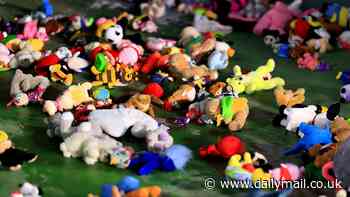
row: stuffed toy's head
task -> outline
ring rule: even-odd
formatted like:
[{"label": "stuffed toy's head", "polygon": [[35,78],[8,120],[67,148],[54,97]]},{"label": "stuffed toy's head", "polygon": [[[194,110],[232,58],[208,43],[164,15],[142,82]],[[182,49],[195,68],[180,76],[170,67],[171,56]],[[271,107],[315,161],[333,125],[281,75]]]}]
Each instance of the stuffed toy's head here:
[{"label": "stuffed toy's head", "polygon": [[247,76],[242,74],[242,72],[240,66],[236,65],[233,70],[234,72],[234,76],[233,78],[229,78],[226,80],[227,82],[235,93],[239,94],[244,92],[245,91],[245,87],[244,83],[247,83],[244,81],[247,81]]},{"label": "stuffed toy's head", "polygon": [[189,27],[185,27],[182,31],[180,35],[180,37],[179,44],[183,46],[187,45],[191,40],[193,38],[197,37],[201,35],[196,28],[192,26],[187,26]]},{"label": "stuffed toy's head", "polygon": [[118,46],[121,42],[123,38],[124,34],[123,33],[123,28],[119,25],[116,24],[106,29],[103,36],[105,40],[109,42],[114,45]]},{"label": "stuffed toy's head", "polygon": [[12,147],[12,143],[10,139],[9,139],[7,134],[3,131],[0,130],[0,154],[4,153],[6,150]]},{"label": "stuffed toy's head", "polygon": [[26,68],[33,64],[36,61],[40,59],[42,54],[40,52],[36,51],[30,50],[26,48],[16,53],[16,55],[11,59],[9,64],[11,68],[23,67]]},{"label": "stuffed toy's head", "polygon": [[340,100],[342,103],[346,103],[350,102],[350,84],[346,85],[344,85],[340,90]]}]

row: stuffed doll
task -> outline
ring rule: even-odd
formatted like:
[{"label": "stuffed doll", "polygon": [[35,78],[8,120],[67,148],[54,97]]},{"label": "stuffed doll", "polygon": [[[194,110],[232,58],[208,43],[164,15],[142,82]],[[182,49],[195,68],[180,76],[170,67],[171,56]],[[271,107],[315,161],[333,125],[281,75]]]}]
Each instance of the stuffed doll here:
[{"label": "stuffed doll", "polygon": [[129,166],[129,169],[135,170],[138,174],[142,176],[151,174],[154,170],[159,169],[166,172],[172,172],[170,171],[180,170],[184,169],[189,160],[192,158],[192,151],[185,146],[181,145],[174,145],[165,150],[164,154],[158,153],[149,152],[145,152],[135,156],[132,160]]},{"label": "stuffed doll", "polygon": [[29,74],[24,74],[21,70],[17,69],[11,83],[10,95],[12,99],[11,100],[7,105],[8,106],[14,105],[17,106],[24,106],[28,104],[29,102],[33,103],[37,102],[41,102],[43,101],[42,96],[43,95],[50,84],[49,80],[45,77],[41,76],[38,76],[34,77],[33,75]]},{"label": "stuffed doll", "polygon": [[169,57],[169,65],[168,65],[171,76],[172,75],[179,79],[188,80],[192,79],[196,77],[201,78],[208,78],[208,80],[212,81],[217,79],[218,77],[218,72],[214,70],[210,70],[209,68],[204,65],[199,66],[195,65],[192,64],[191,59],[190,57],[185,54],[179,53],[175,54],[174,54]]},{"label": "stuffed doll", "polygon": [[68,88],[68,89],[64,91],[62,95],[58,97],[55,101],[47,100],[44,102],[43,111],[48,113],[50,116],[54,115],[57,111],[61,112],[65,110],[69,110],[73,108],[73,107],[83,103],[93,101],[93,98],[91,98],[88,91],[92,88],[92,87],[91,83],[87,82],[85,82],[85,83],[77,85],[73,85]]},{"label": "stuffed doll", "polygon": [[317,144],[328,144],[332,143],[332,134],[329,128],[325,128],[323,129],[317,126],[309,124],[303,123],[301,123],[298,128],[299,128],[299,132],[303,133],[302,134],[302,138],[290,149],[283,154],[288,155],[296,154],[302,151],[307,151],[313,146]]},{"label": "stuffed doll", "polygon": [[302,122],[316,125],[322,128],[329,128],[331,122],[336,118],[340,111],[340,104],[338,103],[330,106],[328,110],[323,109],[323,107],[316,105],[310,105],[306,106],[302,105],[297,105],[292,107],[280,106],[280,114],[274,117],[273,124],[276,126],[281,126],[285,128],[289,131],[296,131],[298,127]]},{"label": "stuffed doll", "polygon": [[18,191],[13,192],[11,193],[11,197],[41,197],[43,196],[43,192],[41,188],[28,182],[22,183],[19,187]]},{"label": "stuffed doll", "polygon": [[299,88],[296,90],[295,91],[291,90],[287,90],[282,87],[279,87],[274,90],[275,101],[276,100],[278,106],[280,106],[284,105],[288,107],[291,107],[298,104],[303,104],[305,100],[305,89],[301,88]]},{"label": "stuffed doll", "polygon": [[240,98],[236,98],[232,96],[224,96],[220,98],[207,98],[199,102],[194,103],[190,105],[188,111],[187,116],[191,119],[204,117],[216,121],[217,126],[220,126],[222,122],[227,125],[230,131],[236,131],[242,129],[247,119],[249,112],[248,100],[242,97]]},{"label": "stuffed doll", "polygon": [[254,28],[254,33],[258,35],[262,35],[263,31],[266,30],[278,30],[281,35],[286,33],[285,29],[288,23],[293,17],[297,17],[299,15],[299,11],[298,9],[302,2],[302,0],[295,0],[293,3],[288,6],[281,1],[277,1],[274,6],[261,17],[257,23]]},{"label": "stuffed doll", "polygon": [[207,146],[200,147],[199,151],[199,155],[202,159],[203,158],[210,156],[217,156],[222,157],[226,159],[230,158],[232,155],[239,154],[243,153],[245,150],[245,146],[243,142],[237,137],[228,135],[221,138],[220,138],[216,144],[212,144]]},{"label": "stuffed doll", "polygon": [[173,107],[179,104],[189,102],[193,102],[196,97],[196,90],[194,86],[190,84],[183,84],[164,101],[164,107],[167,111],[171,111]]},{"label": "stuffed doll", "polygon": [[23,164],[27,163],[31,163],[33,162],[37,159],[38,155],[22,150],[15,148],[8,136],[4,131],[0,131],[0,162],[1,166],[8,169],[12,171],[17,171],[21,169]]},{"label": "stuffed doll", "polygon": [[227,83],[237,95],[244,92],[250,94],[256,92],[254,91],[267,90],[272,89],[279,86],[284,86],[285,82],[282,78],[276,77],[271,78],[271,72],[274,70],[275,66],[275,62],[273,59],[269,59],[266,64],[259,67],[254,71],[252,71],[246,74],[242,74],[241,68],[239,66],[235,66],[234,69],[234,77],[232,78],[227,78],[226,81]]}]

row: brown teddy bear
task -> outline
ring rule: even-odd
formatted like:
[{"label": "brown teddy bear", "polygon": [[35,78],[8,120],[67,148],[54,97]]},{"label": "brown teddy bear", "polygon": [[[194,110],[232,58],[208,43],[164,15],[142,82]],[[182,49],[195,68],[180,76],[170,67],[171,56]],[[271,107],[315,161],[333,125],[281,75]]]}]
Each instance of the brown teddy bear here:
[{"label": "brown teddy bear", "polygon": [[249,107],[247,98],[241,97],[225,96],[218,98],[207,98],[202,101],[191,104],[188,111],[187,115],[191,119],[199,119],[203,117],[208,118],[216,121],[216,125],[219,126],[223,123],[228,125],[230,131],[237,131],[243,128],[247,119],[249,112]]},{"label": "brown teddy bear", "polygon": [[276,102],[277,102],[278,106],[280,106],[284,105],[288,107],[291,107],[297,104],[301,104],[304,103],[305,99],[305,89],[301,88],[298,89],[294,91],[292,90],[287,90],[282,87],[279,87],[274,90],[274,94]]},{"label": "brown teddy bear", "polygon": [[26,163],[30,163],[34,162],[37,158],[38,156],[35,154],[31,153],[18,149],[17,149],[13,146],[12,142],[8,137],[8,136],[4,131],[0,131],[0,163],[3,167],[7,168],[12,171],[17,171],[21,169],[22,165],[26,162]]},{"label": "brown teddy bear", "polygon": [[207,67],[203,65],[200,66],[192,65],[191,59],[188,55],[181,53],[177,53],[172,55],[171,55],[169,59],[169,70],[171,74],[178,78],[181,78],[185,80],[188,80],[196,77],[201,78],[207,78],[210,80],[216,80],[218,77],[218,72],[213,70],[211,70]]}]

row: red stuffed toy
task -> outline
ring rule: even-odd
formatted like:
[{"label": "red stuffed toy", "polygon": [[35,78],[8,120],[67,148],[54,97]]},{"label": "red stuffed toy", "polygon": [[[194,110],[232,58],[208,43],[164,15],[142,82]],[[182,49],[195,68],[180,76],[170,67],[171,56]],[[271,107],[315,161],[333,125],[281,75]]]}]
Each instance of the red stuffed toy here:
[{"label": "red stuffed toy", "polygon": [[143,65],[141,71],[142,73],[147,74],[151,72],[156,68],[161,68],[166,66],[168,62],[169,58],[169,56],[167,55],[162,56],[159,52],[155,52],[146,58],[144,65],[143,63]]},{"label": "red stuffed toy", "polygon": [[245,152],[245,146],[241,140],[237,137],[229,135],[229,136],[222,137],[216,144],[212,144],[206,147],[201,147],[199,150],[199,154],[201,158],[204,158],[211,155],[214,156],[220,156],[226,159],[230,158],[233,155],[237,154],[241,154]]},{"label": "red stuffed toy", "polygon": [[37,74],[43,76],[48,77],[49,75],[49,68],[51,65],[58,64],[62,60],[54,53],[51,54],[40,59],[36,64],[36,65],[34,69]]},{"label": "red stuffed toy", "polygon": [[162,86],[157,83],[153,82],[154,83],[150,83],[144,88],[143,93],[143,94],[147,94],[153,96],[157,98],[161,98],[164,94],[164,90],[163,90]]}]

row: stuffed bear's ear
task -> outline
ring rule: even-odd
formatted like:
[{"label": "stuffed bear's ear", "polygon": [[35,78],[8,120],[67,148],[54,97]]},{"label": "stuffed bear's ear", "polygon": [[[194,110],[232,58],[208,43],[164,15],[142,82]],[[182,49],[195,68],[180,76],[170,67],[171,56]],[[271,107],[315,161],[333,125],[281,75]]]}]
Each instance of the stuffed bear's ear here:
[{"label": "stuffed bear's ear", "polygon": [[340,112],[340,103],[335,103],[337,104],[333,104],[329,107],[326,115],[328,120],[334,120],[336,116],[338,116]]}]

